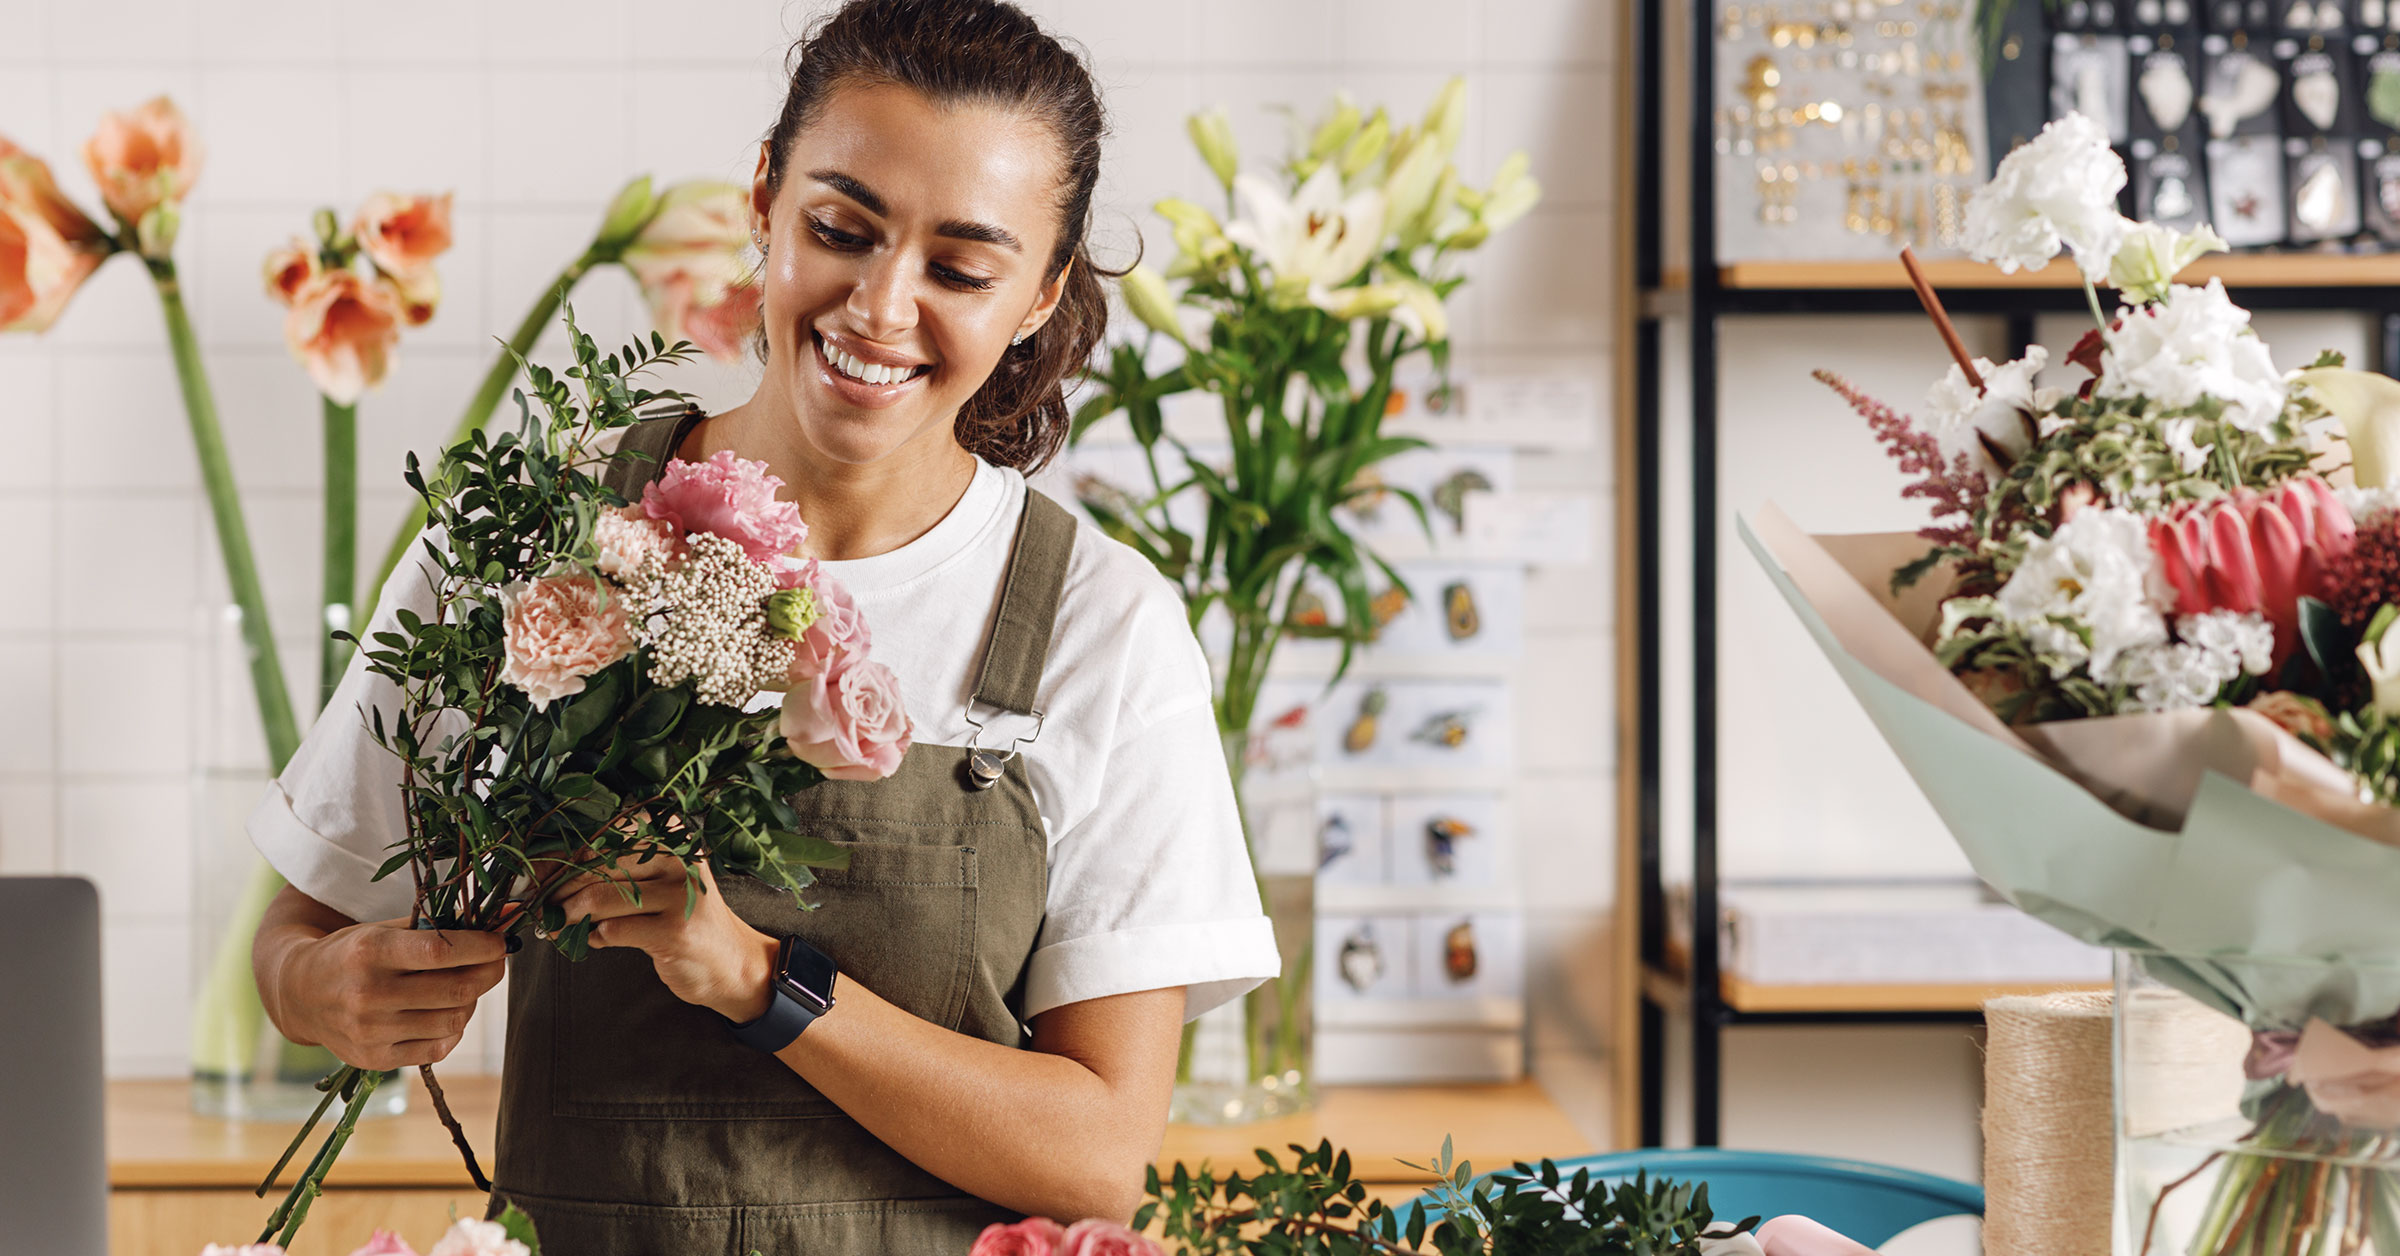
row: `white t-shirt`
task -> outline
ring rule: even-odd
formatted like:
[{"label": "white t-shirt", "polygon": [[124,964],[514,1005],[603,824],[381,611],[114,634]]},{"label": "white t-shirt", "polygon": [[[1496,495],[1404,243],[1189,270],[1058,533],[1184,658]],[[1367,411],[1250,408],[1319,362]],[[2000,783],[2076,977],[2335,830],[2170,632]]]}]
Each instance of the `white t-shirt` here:
[{"label": "white t-shirt", "polygon": [[[1081,1000],[1150,989],[1187,986],[1187,1019],[1237,996],[1280,971],[1272,928],[1263,916],[1214,722],[1208,669],[1177,592],[1146,560],[1081,517],[1036,705],[1048,717],[1037,740],[1020,748],[1049,840],[1047,914],[1027,974],[1024,1017]],[[919,743],[964,745],[967,709],[1028,491],[1020,473],[979,461],[971,484],[955,507],[926,535],[883,555],[822,565],[849,589],[871,628],[874,657],[897,673]],[[395,710],[396,690],[355,657],[334,698],[247,823],[256,848],[296,888],[358,921],[408,915],[414,883],[403,873],[371,881],[403,827],[396,758],[374,742],[354,713],[362,701]],[[386,585],[372,632],[393,630],[400,606],[431,618],[431,593],[418,562],[406,562]],[[1033,720],[982,706],[987,747],[1033,732]],[[773,706],[781,695],[764,692],[751,709]]]}]

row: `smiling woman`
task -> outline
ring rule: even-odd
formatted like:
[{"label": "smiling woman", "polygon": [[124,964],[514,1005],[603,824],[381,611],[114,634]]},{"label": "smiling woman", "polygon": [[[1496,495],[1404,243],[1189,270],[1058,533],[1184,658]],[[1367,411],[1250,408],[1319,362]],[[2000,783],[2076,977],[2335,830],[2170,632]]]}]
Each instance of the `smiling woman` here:
[{"label": "smiling woman", "polygon": [[[849,590],[916,733],[889,780],[832,780],[791,800],[806,830],[847,847],[851,857],[808,909],[754,879],[662,860],[569,889],[568,917],[591,916],[596,953],[576,964],[537,944],[508,957],[510,1019],[492,1203],[516,1202],[558,1251],[966,1251],[984,1226],[1022,1214],[1127,1219],[1163,1136],[1180,1025],[1278,972],[1211,713],[1209,672],[1177,594],[1144,559],[1024,484],[1065,437],[1068,383],[1105,325],[1104,289],[1083,245],[1100,156],[1101,109],[1086,68],[1018,9],[988,0],[853,0],[801,41],[787,101],[760,151],[749,206],[763,261],[762,377],[754,396],[723,413],[671,415],[628,429],[608,482],[635,498],[667,457],[762,462],[811,526],[796,552]],[[408,888],[368,878],[401,822],[394,768],[354,720],[322,719],[251,822],[255,841],[291,884],[259,930],[256,965],[272,1016],[297,1042],[327,1041],[363,1067],[441,1060],[500,971],[500,938],[476,934],[433,948],[407,929]],[[421,571],[404,567],[384,591],[381,618],[431,613]],[[328,709],[393,700],[356,667]]]}]

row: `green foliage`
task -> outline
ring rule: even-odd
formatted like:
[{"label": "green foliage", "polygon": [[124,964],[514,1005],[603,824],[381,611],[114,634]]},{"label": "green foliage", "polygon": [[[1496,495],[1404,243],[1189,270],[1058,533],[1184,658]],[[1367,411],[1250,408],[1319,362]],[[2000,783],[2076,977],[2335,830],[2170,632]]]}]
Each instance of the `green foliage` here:
[{"label": "green foliage", "polygon": [[[571,958],[583,954],[590,922],[569,922],[548,894],[578,872],[605,870],[664,851],[693,864],[706,857],[720,875],[748,874],[797,892],[813,883],[812,868],[845,863],[845,851],[797,832],[798,815],[785,799],[823,780],[818,770],[785,753],[774,710],[752,713],[693,699],[691,685],[654,687],[639,653],[590,676],[582,691],[537,710],[526,693],[499,678],[505,657],[504,588],[549,574],[590,570],[598,555],[592,532],[601,513],[627,503],[601,482],[606,460],[592,449],[597,436],[684,406],[682,394],[637,386],[633,377],[656,364],[685,360],[691,347],[652,335],[604,356],[565,314],[576,363],[561,373],[519,358],[530,389],[516,393],[519,421],[515,431],[476,431],[446,451],[431,477],[411,457],[406,475],[435,528],[422,547],[432,569],[436,614],[397,613],[399,631],[378,632],[366,646],[367,666],[400,688],[400,709],[361,711],[376,741],[402,760],[407,832],[376,877],[409,868],[416,882],[415,917],[437,927],[516,928],[528,916]],[[693,890],[704,888],[696,867],[687,872]],[[520,878],[534,888],[512,903]]]},{"label": "green foliage", "polygon": [[2375,802],[2388,806],[2400,806],[2400,722],[2371,706],[2352,712],[2343,712],[2333,717],[2333,734],[2320,748],[2339,766],[2353,773]]},{"label": "green foliage", "polygon": [[1595,1180],[1586,1169],[1565,1176],[1554,1162],[1523,1163],[1478,1181],[1469,1162],[1454,1162],[1448,1138],[1433,1165],[1417,1166],[1435,1178],[1436,1207],[1388,1209],[1354,1176],[1348,1154],[1323,1141],[1314,1149],[1291,1143],[1294,1162],[1288,1170],[1274,1152],[1256,1150],[1261,1173],[1217,1176],[1205,1165],[1196,1172],[1179,1163],[1163,1178],[1155,1166],[1148,1171],[1147,1190],[1152,1199],[1133,1218],[1137,1230],[1158,1224],[1160,1236],[1190,1253],[1316,1253],[1347,1256],[1429,1250],[1448,1256],[1491,1253],[1513,1256],[1697,1256],[1700,1238],[1727,1238],[1754,1228],[1757,1217],[1732,1225],[1717,1224],[1708,1206],[1706,1184],[1650,1181],[1645,1174],[1615,1185]]},{"label": "green foliage", "polygon": [[497,1220],[508,1238],[525,1244],[530,1256],[541,1256],[541,1249],[532,1219],[513,1203],[507,1203]]}]

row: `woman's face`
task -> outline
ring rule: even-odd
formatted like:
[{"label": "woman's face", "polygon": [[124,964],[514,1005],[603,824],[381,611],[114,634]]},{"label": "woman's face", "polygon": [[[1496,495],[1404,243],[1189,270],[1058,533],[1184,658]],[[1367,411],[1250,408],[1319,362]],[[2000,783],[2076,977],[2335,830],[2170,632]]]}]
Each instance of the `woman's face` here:
[{"label": "woman's face", "polygon": [[1046,320],[1065,282],[1045,275],[1058,233],[1059,146],[1045,125],[1017,114],[974,104],[940,108],[905,86],[837,88],[818,119],[790,142],[781,188],[769,198],[763,150],[752,198],[767,247],[763,302],[769,349],[765,387],[786,397],[801,440],[813,451],[848,464],[873,463],[901,450],[955,445],[952,422],[1018,335]]}]

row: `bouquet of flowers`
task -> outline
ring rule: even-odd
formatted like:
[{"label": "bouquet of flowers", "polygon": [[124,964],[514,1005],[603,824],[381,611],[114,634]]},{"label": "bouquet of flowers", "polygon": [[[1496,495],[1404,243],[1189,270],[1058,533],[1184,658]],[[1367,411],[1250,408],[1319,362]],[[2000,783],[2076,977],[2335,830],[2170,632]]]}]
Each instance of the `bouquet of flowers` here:
[{"label": "bouquet of flowers", "polygon": [[[1865,417],[1935,516],[1917,535],[1808,538],[1770,508],[1744,534],[1986,880],[2030,913],[2089,941],[2144,952],[2152,976],[2253,1031],[2240,1132],[2199,1166],[2223,1161],[2191,1251],[2289,1253],[2400,1248],[2400,1178],[2392,1170],[2392,1078],[2400,1072],[2400,810],[2400,487],[2382,433],[2400,412],[2400,382],[2343,370],[2331,356],[2284,375],[2220,284],[2176,285],[2175,272],[2222,241],[2120,219],[2115,202],[2126,173],[2095,123],[2070,115],[2006,158],[1968,207],[1969,251],[2010,271],[2072,249],[2098,324],[2069,354],[2066,387],[2043,387],[2044,350],[2002,365],[1966,356],[1928,286],[1918,287],[1958,362],[1933,390],[1926,429],[1820,371]],[[2102,315],[2096,282],[2115,287],[2123,303]],[[2147,1251],[2157,1210],[2130,1218]]]},{"label": "bouquet of flowers", "polygon": [[[566,317],[576,363],[561,376],[528,362],[517,432],[475,433],[448,450],[431,478],[411,458],[406,479],[426,503],[431,526],[423,542],[434,613],[395,610],[398,631],[377,632],[362,646],[367,668],[399,689],[399,710],[361,710],[376,740],[400,759],[407,829],[376,877],[410,871],[418,928],[532,931],[573,960],[585,955],[591,919],[569,921],[550,893],[570,879],[667,854],[684,860],[691,889],[704,894],[701,860],[721,875],[749,875],[796,892],[813,884],[812,869],[846,864],[843,849],[801,832],[788,797],[827,778],[880,779],[896,769],[912,735],[893,673],[870,658],[868,627],[842,586],[793,551],[807,532],[796,507],[775,497],[781,481],[724,450],[702,464],[675,460],[631,503],[594,475],[608,461],[596,438],[688,404],[681,394],[636,387],[629,377],[690,352],[656,335],[606,356]],[[337,1095],[350,1102],[334,1131],[266,1227],[288,1243],[378,1076],[346,1067],[319,1083],[328,1095],[284,1155],[286,1164]],[[489,1188],[427,1067],[424,1078],[478,1185]],[[782,709],[746,710],[754,697],[784,690]]]}]

